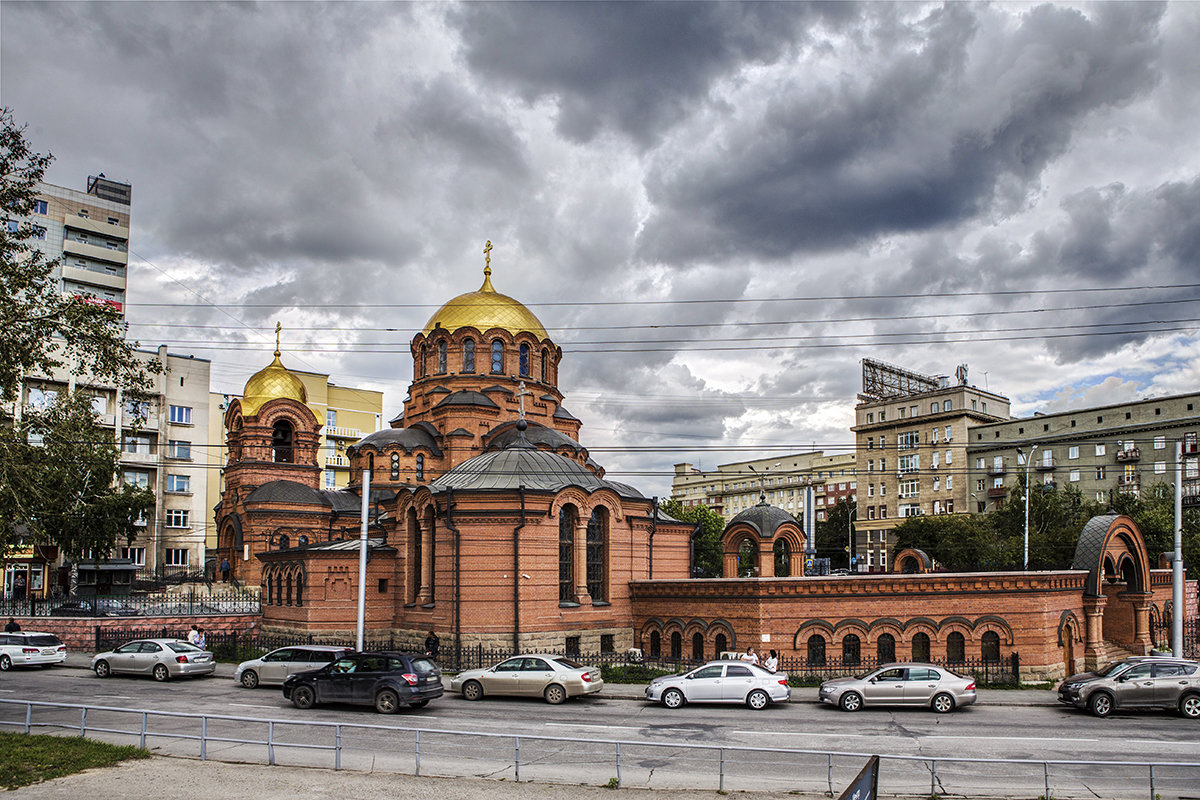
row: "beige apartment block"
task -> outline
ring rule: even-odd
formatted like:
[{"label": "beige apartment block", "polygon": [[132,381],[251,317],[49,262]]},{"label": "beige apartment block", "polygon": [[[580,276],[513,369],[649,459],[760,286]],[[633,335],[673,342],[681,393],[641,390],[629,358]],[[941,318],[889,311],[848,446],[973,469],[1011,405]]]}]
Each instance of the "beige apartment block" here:
[{"label": "beige apartment block", "polygon": [[814,496],[813,512],[817,521],[824,521],[826,509],[835,505],[840,498],[854,502],[856,493],[855,458],[853,453],[826,455],[822,450],[802,453],[779,455],[720,465],[714,470],[706,471],[697,469],[689,463],[676,464],[671,496],[687,507],[704,505],[721,514],[728,520],[759,502],[761,491],[769,504],[776,506],[799,518],[805,513],[806,488],[812,487]]},{"label": "beige apartment block", "polygon": [[855,561],[857,571],[881,571],[887,567],[891,544],[890,531],[907,516],[965,513],[972,510],[972,485],[968,477],[967,447],[971,433],[977,426],[1009,418],[1009,398],[966,383],[966,367],[961,367],[954,386],[947,378],[924,376],[871,360],[864,361],[864,389],[854,412],[859,502],[855,519]]},{"label": "beige apartment block", "polygon": [[[383,393],[373,390],[341,386],[331,383],[327,374],[289,370],[303,381],[307,395],[307,403],[322,422],[318,461],[322,469],[321,487],[327,489],[341,489],[349,483],[350,471],[345,449],[365,436],[383,428]],[[214,478],[209,486],[206,517],[209,534],[208,546],[215,549],[217,545],[213,509],[220,500],[223,487],[220,475],[227,459],[224,423],[224,415],[228,402],[239,395],[214,393],[210,397],[209,425],[210,435],[207,457],[209,469]]]},{"label": "beige apartment block", "polygon": [[1200,393],[1188,393],[1046,414],[977,426],[971,430],[968,449],[973,512],[991,511],[1001,505],[1028,472],[1030,485],[1078,489],[1085,499],[1108,504],[1116,493],[1139,494],[1155,484],[1173,484],[1175,477],[1176,443],[1186,443],[1184,463],[1185,485],[1194,486],[1197,475],[1196,445],[1200,424]]}]

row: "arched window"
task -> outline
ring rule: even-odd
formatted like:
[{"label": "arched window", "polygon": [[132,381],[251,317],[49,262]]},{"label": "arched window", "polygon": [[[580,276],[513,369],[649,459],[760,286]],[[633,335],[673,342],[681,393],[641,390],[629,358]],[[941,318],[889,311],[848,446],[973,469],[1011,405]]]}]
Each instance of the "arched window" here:
[{"label": "arched window", "polygon": [[608,601],[606,573],[608,533],[608,509],[598,506],[593,512],[588,524],[586,538],[586,548],[587,590],[593,601]]},{"label": "arched window", "polygon": [[575,510],[573,506],[565,506],[560,510],[559,528],[559,603],[569,603],[575,601],[573,584],[574,562],[574,544]]},{"label": "arched window", "polygon": [[419,352],[419,357],[417,367],[418,377],[423,379],[426,375],[427,367],[427,345],[421,344]]},{"label": "arched window", "polygon": [[548,382],[548,366],[549,354],[547,348],[542,348],[541,352],[540,367],[540,380],[544,383]]},{"label": "arched window", "polygon": [[884,664],[896,661],[895,646],[895,639],[893,635],[885,633],[880,635],[877,641],[877,658],[879,664]]},{"label": "arched window", "polygon": [[965,661],[965,637],[961,632],[953,631],[947,637],[947,660],[951,663],[960,663]]},{"label": "arched window", "polygon": [[530,377],[530,350],[528,344],[522,343],[519,348],[519,374],[523,377]]},{"label": "arched window", "polygon": [[861,642],[859,637],[855,634],[847,634],[842,641],[842,657],[844,666],[858,666],[861,662]]},{"label": "arched window", "polygon": [[289,549],[290,545],[290,540],[287,534],[279,534],[277,542],[277,546],[279,550]]},{"label": "arched window", "polygon": [[728,650],[728,641],[726,636],[722,632],[715,637],[715,653],[714,655],[719,657],[722,652]]},{"label": "arched window", "polygon": [[476,345],[473,339],[469,338],[463,341],[462,352],[462,372],[467,373],[475,373],[475,351]]},{"label": "arched window", "polygon": [[650,642],[649,646],[650,650],[650,656],[653,658],[657,658],[661,657],[661,634],[657,631],[652,631],[650,635]]},{"label": "arched window", "polygon": [[272,436],[273,460],[278,463],[292,463],[294,459],[293,443],[294,431],[292,424],[286,420],[280,420],[273,425]]},{"label": "arched window", "polygon": [[292,605],[292,601],[293,581],[292,576],[290,572],[285,579],[286,587],[285,601],[286,605]]},{"label": "arched window", "polygon": [[503,346],[503,342],[499,339],[492,340],[491,351],[491,373],[503,373],[504,369]]},{"label": "arched window", "polygon": [[424,470],[425,466],[423,454],[417,454],[415,461],[415,476],[417,481],[424,481]]},{"label": "arched window", "polygon": [[671,658],[677,660],[682,659],[682,640],[681,635],[678,631],[671,633]]},{"label": "arched window", "polygon": [[398,453],[392,453],[390,457],[390,476],[391,480],[399,480],[399,457]]},{"label": "arched window", "polygon": [[421,534],[415,509],[410,508],[407,514],[407,522],[409,542],[409,547],[412,557],[409,567],[410,581],[409,602],[415,604],[419,596],[421,577],[421,561],[422,553]]},{"label": "arched window", "polygon": [[437,342],[437,370],[438,374],[445,374],[447,371],[447,343],[444,339]]},{"label": "arched window", "polygon": [[773,548],[774,552],[774,572],[776,577],[790,577],[790,547],[788,543],[785,539],[780,538],[776,540]]},{"label": "arched window", "polygon": [[298,536],[297,546],[305,546],[309,544],[310,540],[307,535],[302,534]]},{"label": "arched window", "polygon": [[303,571],[301,571],[296,574],[295,595],[295,605],[299,607],[303,605],[303,591],[305,579],[305,575]]},{"label": "arched window", "polygon": [[696,661],[700,661],[704,659],[704,642],[702,633],[696,632],[692,638],[692,659]]},{"label": "arched window", "polygon": [[757,544],[754,540],[746,538],[742,541],[738,548],[737,569],[737,577],[755,577],[757,574],[757,563],[758,549]]},{"label": "arched window", "polygon": [[928,635],[919,631],[912,637],[912,660],[916,662],[930,662],[930,639]]},{"label": "arched window", "polygon": [[993,631],[986,631],[981,638],[981,656],[983,661],[995,663],[1001,661],[1000,648],[1000,640],[998,634]]},{"label": "arched window", "polygon": [[826,662],[826,640],[821,634],[811,634],[807,640],[807,659],[809,666],[824,666]]},{"label": "arched window", "polygon": [[263,580],[265,591],[265,600],[266,604],[271,605],[272,603],[272,576],[269,570],[263,574]]},{"label": "arched window", "polygon": [[277,571],[274,577],[275,589],[275,605],[283,605],[282,593],[283,585],[282,577]]}]

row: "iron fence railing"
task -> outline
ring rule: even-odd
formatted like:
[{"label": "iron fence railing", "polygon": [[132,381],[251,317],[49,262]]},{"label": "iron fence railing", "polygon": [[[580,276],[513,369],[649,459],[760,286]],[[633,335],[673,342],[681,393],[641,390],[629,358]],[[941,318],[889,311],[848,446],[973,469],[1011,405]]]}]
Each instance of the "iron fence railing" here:
[{"label": "iron fence railing", "polygon": [[[631,783],[646,788],[714,788],[719,792],[786,787],[792,794],[820,792],[830,797],[849,783],[866,760],[878,755],[880,795],[997,796],[980,785],[985,775],[1004,797],[1028,796],[1029,790],[1043,792],[1042,797],[1086,796],[1105,800],[1138,796],[1167,799],[1187,797],[1200,779],[1200,761],[990,758],[872,753],[677,741],[673,742],[489,732],[411,726],[246,717],[8,699],[0,699],[0,726],[25,732],[56,730],[84,737],[102,735],[106,741],[126,739],[145,749],[153,738],[160,754],[282,765],[362,769],[420,776],[470,777],[485,772],[494,779],[577,784],[585,773],[592,783],[608,775],[614,789]],[[304,757],[288,758],[289,751],[305,751]]]},{"label": "iron fence railing", "polygon": [[213,615],[260,613],[261,607],[258,595],[247,591],[230,590],[212,593],[187,592],[108,596],[85,596],[0,600],[0,617],[98,617],[181,616],[195,617]]},{"label": "iron fence railing", "polygon": [[[1183,620],[1183,656],[1187,658],[1200,658],[1200,618],[1193,618]],[[1153,641],[1157,644],[1165,644],[1171,647],[1173,634],[1170,616],[1163,618],[1160,624],[1154,627],[1151,632]]]}]

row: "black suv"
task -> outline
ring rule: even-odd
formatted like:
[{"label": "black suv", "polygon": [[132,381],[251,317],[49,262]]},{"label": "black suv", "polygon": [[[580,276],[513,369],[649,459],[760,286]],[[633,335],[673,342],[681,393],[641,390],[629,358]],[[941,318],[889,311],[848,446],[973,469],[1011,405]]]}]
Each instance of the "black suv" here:
[{"label": "black suv", "polygon": [[1159,656],[1136,656],[1110,664],[1101,670],[1070,676],[1058,687],[1059,702],[1090,710],[1095,716],[1104,717],[1118,709],[1137,708],[1161,708],[1176,709],[1187,718],[1200,719],[1200,662]]},{"label": "black suv", "polygon": [[444,693],[440,670],[430,658],[420,654],[403,652],[364,652],[348,654],[319,669],[290,675],[283,684],[283,695],[298,708],[307,709],[318,703],[341,703],[373,705],[379,713],[394,713],[404,706],[420,708]]}]

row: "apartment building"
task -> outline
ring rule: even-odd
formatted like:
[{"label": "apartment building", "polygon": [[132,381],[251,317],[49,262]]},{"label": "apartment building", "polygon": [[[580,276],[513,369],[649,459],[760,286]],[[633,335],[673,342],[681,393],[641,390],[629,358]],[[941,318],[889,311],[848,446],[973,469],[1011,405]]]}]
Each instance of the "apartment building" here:
[{"label": "apartment building", "polygon": [[973,512],[990,511],[1001,505],[1028,470],[1030,485],[1078,489],[1086,499],[1105,504],[1118,492],[1138,493],[1157,483],[1174,483],[1175,442],[1186,442],[1183,485],[1195,488],[1197,477],[1196,438],[1200,428],[1200,393],[1191,393],[1067,411],[974,426],[967,444]]},{"label": "apartment building", "polygon": [[813,488],[813,519],[823,522],[827,510],[843,499],[854,502],[857,490],[854,453],[826,455],[821,451],[774,456],[720,465],[713,471],[698,470],[689,463],[676,464],[671,496],[686,506],[706,505],[728,520],[759,502],[761,490],[768,502],[799,518],[804,518],[806,488]]},{"label": "apartment building", "polygon": [[969,384],[965,365],[958,368],[955,384],[947,378],[926,376],[866,358],[863,362],[863,389],[855,410],[856,472],[860,486],[854,541],[856,570],[864,572],[885,570],[891,545],[890,532],[905,516],[969,512],[974,486],[968,478],[967,445],[977,426],[1009,419],[1009,398]]},{"label": "apartment building", "polygon": [[[305,387],[309,406],[324,424],[320,432],[321,439],[318,454],[318,462],[322,469],[321,488],[336,489],[346,487],[350,477],[349,461],[345,449],[365,436],[383,428],[383,393],[373,390],[341,386],[331,383],[327,374],[289,370],[301,379]],[[224,422],[225,410],[230,400],[240,395],[213,393],[209,397],[209,438],[206,456],[210,474],[214,477],[209,485],[206,512],[209,547],[216,549],[217,539],[213,509],[220,500],[223,487],[220,475],[227,459]]]},{"label": "apartment building", "polygon": [[[89,394],[100,424],[113,432],[113,441],[121,446],[120,481],[152,489],[157,500],[152,511],[137,522],[137,538],[113,554],[140,572],[195,572],[203,569],[205,554],[204,504],[207,496],[208,473],[202,452],[208,441],[209,360],[170,353],[163,345],[156,351],[135,350],[135,357],[147,361],[157,358],[165,367],[140,399],[128,399],[120,389],[98,384],[65,370],[48,376],[29,377],[23,384],[21,402],[24,407],[40,408],[54,402],[60,392],[82,391]],[[117,574],[85,561],[75,565],[75,574],[50,575],[48,562],[38,566],[44,576],[36,582],[45,594],[81,590],[87,593],[121,592],[122,586],[103,585],[115,575],[121,580],[129,580],[129,572]],[[6,571],[21,570],[21,564],[10,562]]]},{"label": "apartment building", "polygon": [[[34,213],[27,219],[34,225],[35,237],[30,243],[50,259],[61,259],[53,274],[63,293],[84,296],[124,313],[126,297],[131,201],[131,184],[111,180],[101,175],[88,177],[85,192],[45,183],[38,184]],[[6,225],[17,226],[21,219],[6,219]]]}]

